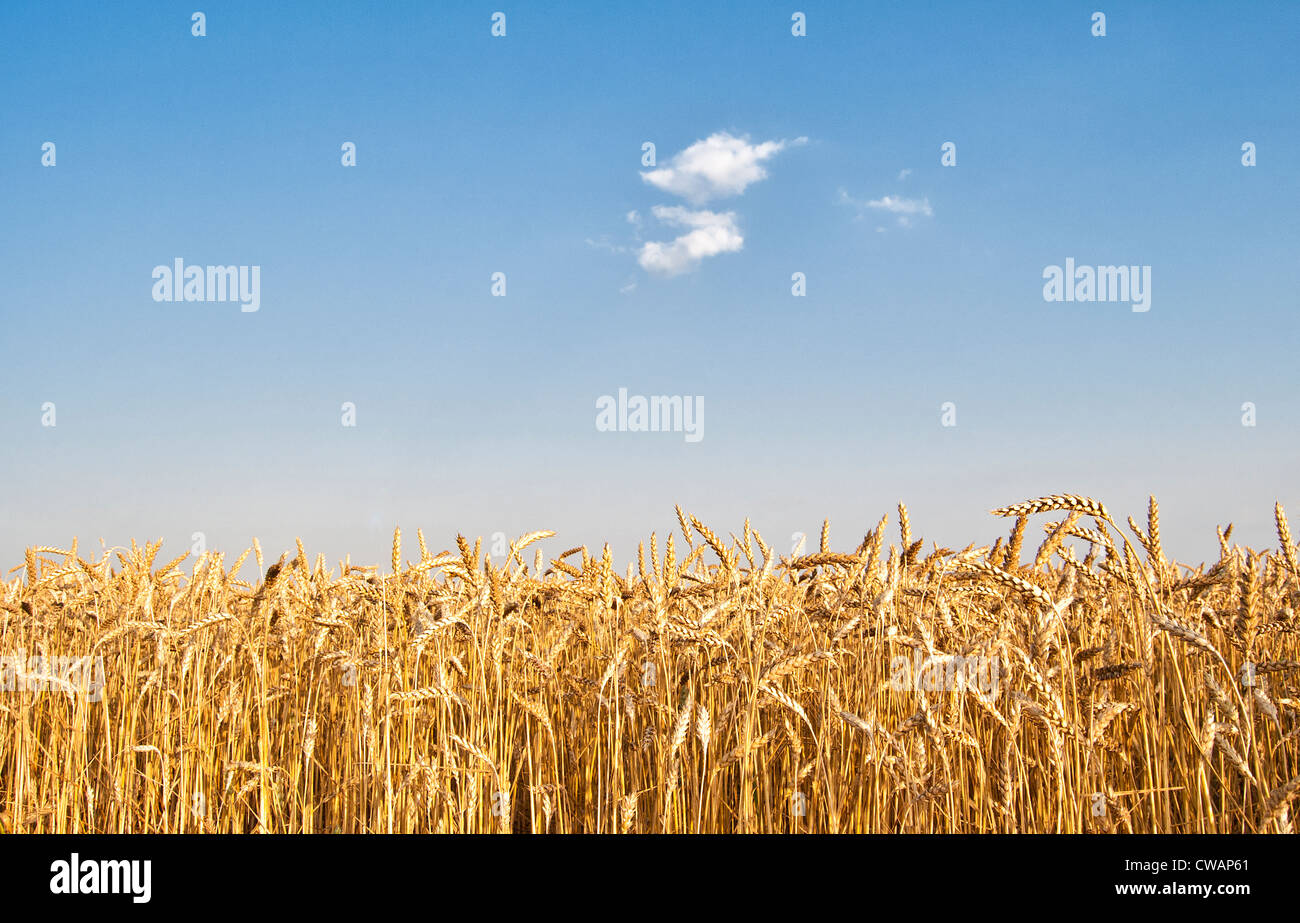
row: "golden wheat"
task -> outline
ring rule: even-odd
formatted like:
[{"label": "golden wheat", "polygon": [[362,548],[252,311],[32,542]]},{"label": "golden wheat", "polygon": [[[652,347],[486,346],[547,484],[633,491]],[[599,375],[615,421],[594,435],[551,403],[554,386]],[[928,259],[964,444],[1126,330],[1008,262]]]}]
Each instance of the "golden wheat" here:
[{"label": "golden wheat", "polygon": [[[1232,529],[1220,530],[1220,561],[1193,569],[1166,559],[1153,496],[1144,529],[1127,520],[1147,556],[1143,565],[1099,500],[1059,494],[992,511],[1017,520],[1008,540],[923,553],[905,504],[898,505],[900,547],[886,543],[886,517],[850,552],[832,552],[828,519],[816,552],[780,559],[747,520],[729,544],[696,517],[675,509],[689,552],[679,563],[671,533],[661,562],[657,535],[621,575],[607,546],[595,555],[582,545],[528,566],[522,551],[555,533],[527,532],[498,563],[460,534],[452,551],[432,553],[418,530],[419,562],[403,562],[400,529],[394,530],[390,574],[372,566],[310,564],[301,541],[267,568],[256,540],[227,568],[221,553],[177,557],[154,570],[161,542],[112,550],[87,561],[72,547],[34,546],[0,589],[0,832],[1196,832],[1293,832],[1290,805],[1300,786],[1300,575],[1284,508],[1274,508],[1280,551],[1265,554],[1229,544]],[[1057,509],[1068,516],[1050,524],[1030,566],[1019,561],[1028,518]],[[263,576],[250,585],[237,577],[250,553]]]}]

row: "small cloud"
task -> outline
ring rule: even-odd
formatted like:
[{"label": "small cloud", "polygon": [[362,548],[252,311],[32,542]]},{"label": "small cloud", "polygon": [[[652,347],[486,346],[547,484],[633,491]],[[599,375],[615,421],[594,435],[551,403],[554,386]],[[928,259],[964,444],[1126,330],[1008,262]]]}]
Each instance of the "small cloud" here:
[{"label": "small cloud", "polygon": [[643,225],[643,219],[638,210],[633,209],[626,213],[626,220],[634,229],[633,233],[635,240],[640,241],[642,238],[641,233]]},{"label": "small cloud", "polygon": [[592,248],[597,249],[606,250],[613,253],[625,253],[629,251],[629,247],[623,245],[610,243],[607,235],[602,235],[599,239],[585,238],[585,243]]},{"label": "small cloud", "polygon": [[903,181],[913,172],[911,168],[905,168],[900,171],[897,177],[898,181]]},{"label": "small cloud", "polygon": [[670,242],[647,242],[639,249],[638,262],[644,270],[667,276],[674,276],[695,269],[704,259],[723,253],[740,251],[743,247],[743,238],[735,222],[735,212],[718,213],[706,210],[695,211],[679,206],[655,206],[652,210],[654,217],[664,224],[691,229]]},{"label": "small cloud", "polygon": [[667,166],[641,173],[643,180],[663,190],[698,205],[713,199],[742,194],[748,186],[768,177],[762,163],[789,146],[806,144],[808,139],[803,137],[792,140],[766,141],[752,145],[746,137],[737,137],[725,132],[719,132],[696,142],[672,157]]},{"label": "small cloud", "polygon": [[629,277],[629,280],[624,285],[620,286],[619,291],[620,294],[628,294],[636,290],[637,284],[635,277]]},{"label": "small cloud", "polygon": [[853,199],[842,187],[838,192],[838,203],[853,206],[858,212],[855,220],[862,220],[867,210],[885,211],[897,216],[897,223],[901,226],[909,228],[917,217],[933,217],[933,210],[927,198],[917,199],[887,195],[880,198],[864,201]]},{"label": "small cloud", "polygon": [[885,210],[896,214],[933,216],[933,211],[927,199],[909,199],[901,197],[887,196],[880,199],[871,200],[866,203],[868,207]]}]

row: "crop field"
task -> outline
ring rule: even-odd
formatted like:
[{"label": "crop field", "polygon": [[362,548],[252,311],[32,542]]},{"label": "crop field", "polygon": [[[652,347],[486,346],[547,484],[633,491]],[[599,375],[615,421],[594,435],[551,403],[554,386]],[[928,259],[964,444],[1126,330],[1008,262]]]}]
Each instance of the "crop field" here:
[{"label": "crop field", "polygon": [[[77,547],[33,547],[0,585],[0,824],[10,833],[694,833],[1293,832],[1292,799],[1300,787],[1300,569],[1283,507],[1276,507],[1277,549],[1240,548],[1221,527],[1219,560],[1190,567],[1165,558],[1154,497],[1144,516],[1121,523],[1093,498],[1059,494],[994,510],[986,543],[960,549],[926,545],[903,507],[838,542],[826,524],[818,546],[780,555],[749,522],[724,536],[679,508],[680,532],[647,538],[636,561],[620,571],[607,549],[574,548],[547,560],[537,547],[551,532],[522,535],[500,561],[460,535],[451,551],[431,551],[422,534],[395,533],[390,563],[331,566],[302,547],[266,557],[257,541],[236,557],[214,552],[166,560],[157,542],[82,557]],[[255,563],[255,584],[238,578]]]}]

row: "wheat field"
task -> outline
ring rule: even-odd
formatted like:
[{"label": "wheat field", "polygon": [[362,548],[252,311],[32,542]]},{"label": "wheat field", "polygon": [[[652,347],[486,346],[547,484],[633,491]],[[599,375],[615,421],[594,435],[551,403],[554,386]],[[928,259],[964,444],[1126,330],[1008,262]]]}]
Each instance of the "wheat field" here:
[{"label": "wheat field", "polygon": [[[1291,800],[1299,788],[1300,569],[1283,508],[1275,507],[1279,548],[1261,552],[1231,544],[1231,527],[1219,530],[1220,560],[1193,569],[1165,558],[1154,497],[1143,523],[1117,524],[1099,501],[1060,494],[993,510],[1007,528],[991,545],[925,549],[902,504],[853,547],[834,552],[827,523],[818,548],[779,555],[748,522],[726,540],[679,508],[680,534],[649,538],[625,573],[615,572],[610,553],[574,548],[547,562],[535,546],[553,532],[522,535],[499,562],[459,535],[455,552],[410,549],[395,532],[390,565],[331,567],[299,545],[268,565],[257,542],[228,565],[221,552],[158,563],[159,543],[110,550],[88,561],[71,548],[33,547],[0,587],[0,822],[6,832],[153,833],[665,833],[1293,832]],[[251,554],[261,578],[255,585],[236,578]]]}]

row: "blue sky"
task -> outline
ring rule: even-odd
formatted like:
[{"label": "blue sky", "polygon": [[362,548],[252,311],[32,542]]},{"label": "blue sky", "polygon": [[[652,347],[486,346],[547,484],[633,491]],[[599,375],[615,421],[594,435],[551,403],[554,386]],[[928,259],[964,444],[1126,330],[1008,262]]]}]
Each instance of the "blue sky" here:
[{"label": "blue sky", "polygon": [[[749,518],[778,549],[831,517],[833,543],[850,547],[902,498],[917,533],[951,546],[990,541],[1005,527],[987,509],[1047,492],[1091,493],[1123,517],[1159,497],[1165,546],[1188,561],[1217,555],[1214,525],[1234,521],[1243,542],[1271,545],[1274,499],[1297,509],[1297,168],[1300,5],[1290,4],[569,3],[555,8],[494,3],[318,3],[295,10],[250,3],[126,4],[5,3],[0,9],[0,260],[5,276],[0,374],[0,560],[20,563],[24,545],[162,538],[178,554],[196,531],[234,556],[257,534],[269,551],[303,541],[332,560],[385,561],[394,524],[448,548],[456,536],[557,529],[546,551],[609,541],[624,560],[641,537],[673,528],[676,502],[725,533]],[[709,137],[735,138],[740,150],[785,140],[740,192],[699,203],[643,179],[642,142],[655,142],[659,169]],[[1065,262],[1152,266],[1151,311],[1135,314],[1126,304],[1044,302],[1042,270]],[[726,213],[743,244],[671,276],[642,267],[639,248],[686,233],[655,220],[654,206]],[[188,263],[261,266],[261,305],[154,302],[151,269],[180,257]],[[595,400],[622,387],[635,394],[703,396],[705,436],[596,431]],[[909,220],[876,202],[926,203]],[[206,12],[207,36],[189,34],[195,7]],[[790,35],[792,11],[807,13],[807,36]],[[340,165],[342,142],[357,143],[357,166]],[[942,142],[957,144],[957,166],[940,166]],[[1095,9],[1107,13],[1107,36],[1090,35]],[[806,273],[807,296],[791,296],[791,273]],[[940,405],[956,404],[957,426],[940,426]],[[506,37],[489,34],[495,10],[507,14]],[[57,143],[57,166],[41,166],[43,142]],[[1242,142],[1256,143],[1258,165],[1241,165]],[[341,426],[341,403],[355,403],[357,426]],[[496,271],[507,273],[507,297],[489,293]],[[1240,425],[1245,401],[1257,404],[1257,426]],[[44,403],[56,404],[57,426],[41,426]]]}]

